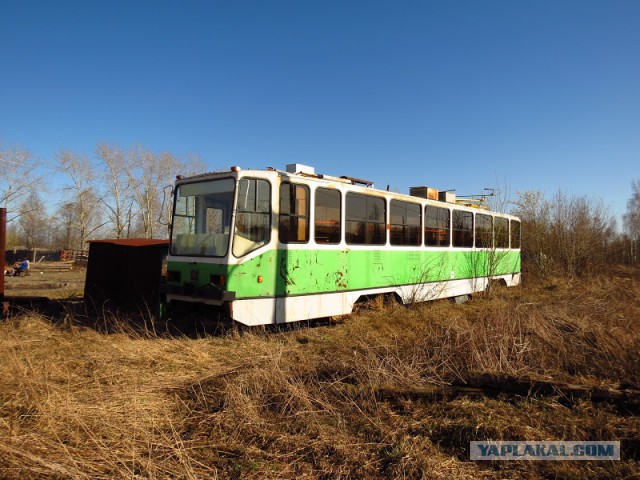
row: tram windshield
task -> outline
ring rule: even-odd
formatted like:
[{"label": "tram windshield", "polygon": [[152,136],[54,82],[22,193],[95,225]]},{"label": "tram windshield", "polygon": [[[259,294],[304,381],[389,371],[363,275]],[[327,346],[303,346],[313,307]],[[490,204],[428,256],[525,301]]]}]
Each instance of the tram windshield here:
[{"label": "tram windshield", "polygon": [[235,181],[232,177],[214,180],[183,184],[177,187],[175,198],[175,202],[171,243],[171,255],[223,257],[227,254],[230,241],[231,220],[234,200]]}]

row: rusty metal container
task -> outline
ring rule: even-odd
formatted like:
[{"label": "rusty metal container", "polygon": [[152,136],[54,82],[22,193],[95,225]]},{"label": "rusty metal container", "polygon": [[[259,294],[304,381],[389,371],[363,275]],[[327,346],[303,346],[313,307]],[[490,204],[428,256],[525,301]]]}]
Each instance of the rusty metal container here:
[{"label": "rusty metal container", "polygon": [[423,186],[419,186],[417,187],[410,187],[410,195],[412,196],[434,200],[438,200],[438,190],[434,188]]},{"label": "rusty metal container", "polygon": [[0,314],[3,314],[6,309],[4,305],[4,301],[5,281],[4,277],[6,249],[6,208],[0,208],[0,268],[2,275],[0,279]]},{"label": "rusty metal container", "polygon": [[108,239],[90,241],[84,296],[87,308],[92,312],[97,314],[122,311],[143,313],[141,314],[158,316],[161,302],[160,287],[163,260],[168,254],[169,240],[141,239]]},{"label": "rusty metal container", "polygon": [[452,203],[456,204],[456,194],[452,192],[446,191],[440,191],[438,196],[438,200],[442,202]]}]

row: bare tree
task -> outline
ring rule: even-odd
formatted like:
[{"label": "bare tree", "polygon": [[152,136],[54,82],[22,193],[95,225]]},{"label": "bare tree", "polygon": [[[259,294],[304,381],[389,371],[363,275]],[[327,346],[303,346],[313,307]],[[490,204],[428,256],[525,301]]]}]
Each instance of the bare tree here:
[{"label": "bare tree", "polygon": [[627,213],[623,216],[625,231],[633,240],[640,240],[640,180],[635,180],[631,182],[632,191],[632,195],[627,204]]},{"label": "bare tree", "polygon": [[163,215],[162,206],[164,187],[170,184],[172,177],[181,169],[182,165],[172,154],[165,152],[155,154],[138,146],[133,157],[134,169],[130,170],[131,177],[129,182],[132,187],[142,234],[146,238],[152,238],[156,235],[160,235],[160,228],[159,218]]},{"label": "bare tree", "polygon": [[102,143],[97,146],[97,157],[105,167],[101,177],[104,183],[104,191],[100,199],[105,208],[116,238],[125,238],[129,237],[132,219],[134,215],[134,199],[133,195],[134,187],[130,182],[134,175],[130,172],[132,168],[131,155],[126,155],[118,146]]},{"label": "bare tree", "polygon": [[50,226],[53,233],[53,244],[56,248],[73,249],[82,250],[87,249],[87,241],[95,237],[100,234],[102,228],[106,223],[102,221],[102,213],[99,209],[99,200],[96,196],[90,197],[84,194],[83,201],[95,206],[95,216],[91,217],[89,225],[83,229],[81,219],[84,213],[83,207],[74,199],[64,201],[60,203]]},{"label": "bare tree", "polygon": [[20,206],[20,217],[18,221],[18,236],[20,243],[28,249],[32,249],[38,247],[45,247],[49,246],[49,219],[44,211],[46,211],[44,203],[37,192],[32,191]]},{"label": "bare tree", "polygon": [[97,176],[96,169],[86,156],[77,154],[69,150],[61,149],[56,156],[56,170],[66,175],[70,183],[64,187],[66,199],[61,207],[62,213],[59,217],[66,223],[65,230],[66,248],[79,249],[87,248],[85,244],[91,234],[104,225],[101,219],[101,213],[99,207],[99,201],[96,191],[95,183]]},{"label": "bare tree", "polygon": [[627,204],[627,213],[623,216],[624,226],[626,232],[628,236],[624,250],[624,256],[629,263],[634,263],[638,261],[640,248],[640,180],[636,180],[632,182],[632,195]]},{"label": "bare tree", "polygon": [[55,220],[51,226],[53,233],[53,244],[56,248],[65,249],[75,249],[80,243],[78,232],[76,228],[74,205],[72,202],[63,202],[59,207],[55,215]]},{"label": "bare tree", "polygon": [[169,219],[171,214],[171,200],[166,189],[172,185],[176,174],[187,175],[204,172],[204,166],[197,155],[188,155],[186,160],[182,161],[169,152],[155,153],[140,146],[130,149],[126,152],[116,146],[102,143],[98,145],[97,156],[105,168],[101,176],[104,186],[104,190],[100,199],[117,238],[125,238],[135,234],[150,238],[154,236],[167,236]]},{"label": "bare tree", "polygon": [[[206,167],[199,154],[189,153],[184,160],[180,162],[179,167],[181,171],[176,173],[180,173],[187,176],[201,174],[206,171]],[[222,167],[213,170],[221,170],[224,168]]]},{"label": "bare tree", "polygon": [[11,222],[21,215],[21,209],[13,209],[13,205],[17,205],[28,197],[30,193],[43,189],[43,183],[42,178],[35,172],[40,163],[26,150],[16,147],[3,147],[0,144],[0,205],[7,209],[8,215],[7,222]]},{"label": "bare tree", "polygon": [[551,203],[546,200],[542,192],[538,191],[527,191],[519,193],[519,198],[515,201],[516,207],[516,213],[521,219],[523,223],[523,229],[526,233],[526,242],[522,248],[523,261],[534,265],[538,273],[543,277],[548,276],[553,257],[551,254],[550,239],[551,219]]},{"label": "bare tree", "polygon": [[600,200],[596,200],[583,196],[571,196],[559,191],[550,202],[539,192],[524,192],[516,203],[518,207],[517,214],[521,217],[527,240],[523,245],[523,256],[526,261],[533,261],[539,268],[539,273],[546,274],[555,267],[567,275],[572,276],[589,272],[605,263],[608,244],[614,236],[615,221]]},{"label": "bare tree", "polygon": [[552,236],[559,259],[568,274],[572,276],[586,272],[596,265],[603,263],[607,243],[613,235],[615,225],[614,220],[600,200],[591,199],[585,196],[570,197],[559,191],[553,199],[552,222]]}]

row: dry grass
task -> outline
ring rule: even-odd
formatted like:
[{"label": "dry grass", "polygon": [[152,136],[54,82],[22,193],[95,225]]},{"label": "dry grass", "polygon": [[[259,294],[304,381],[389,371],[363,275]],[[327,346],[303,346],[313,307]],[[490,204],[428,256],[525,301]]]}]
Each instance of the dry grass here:
[{"label": "dry grass", "polygon": [[[584,400],[569,401],[559,395],[530,397],[419,399],[401,395],[386,397],[379,392],[460,383],[481,373],[563,381],[592,386],[640,385],[640,282],[636,275],[618,275],[585,281],[530,284],[518,289],[498,289],[490,300],[479,298],[463,306],[439,301],[414,308],[392,306],[357,313],[330,326],[265,333],[246,333],[196,339],[157,336],[148,330],[137,333],[125,323],[111,320],[108,329],[83,328],[68,319],[63,325],[30,313],[0,322],[0,478],[314,478],[323,479],[374,478],[634,478],[640,468],[640,418],[623,407]],[[469,462],[468,441],[484,439],[561,440],[623,440],[622,462]]]}]

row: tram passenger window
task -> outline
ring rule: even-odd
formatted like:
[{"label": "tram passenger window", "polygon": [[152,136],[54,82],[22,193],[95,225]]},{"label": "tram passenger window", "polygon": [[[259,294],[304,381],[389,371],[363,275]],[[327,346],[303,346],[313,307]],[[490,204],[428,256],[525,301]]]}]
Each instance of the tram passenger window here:
[{"label": "tram passenger window", "polygon": [[383,245],[386,243],[386,226],[385,219],[386,217],[385,202],[384,198],[349,192],[346,196],[346,229],[345,234],[347,244],[354,244]]},{"label": "tram passenger window", "polygon": [[475,239],[475,243],[477,248],[492,248],[493,244],[493,224],[491,215],[480,214],[476,214],[476,219],[475,230],[476,234]]},{"label": "tram passenger window", "polygon": [[390,241],[391,245],[405,245],[418,246],[422,244],[421,231],[421,205],[402,201],[391,200],[390,205],[390,214],[391,234]]},{"label": "tram passenger window", "polygon": [[494,221],[494,232],[495,236],[496,248],[509,248],[509,222],[507,218],[499,217],[495,217]]},{"label": "tram passenger window", "polygon": [[511,249],[519,249],[521,246],[521,225],[519,221],[511,220]]},{"label": "tram passenger window", "polygon": [[431,206],[425,206],[425,245],[430,246],[449,247],[450,243],[450,211],[446,208]]},{"label": "tram passenger window", "polygon": [[309,205],[310,201],[309,196],[309,188],[305,185],[282,182],[280,190],[279,240],[283,243],[307,243],[309,239]]},{"label": "tram passenger window", "polygon": [[473,247],[473,213],[459,210],[453,210],[453,247]]},{"label": "tram passenger window", "polygon": [[236,257],[240,257],[252,251],[269,242],[271,229],[271,219],[270,200],[271,193],[269,181],[259,179],[243,178],[238,183],[238,193],[234,240],[233,241],[233,253]]},{"label": "tram passenger window", "polygon": [[314,223],[315,229],[315,243],[335,244],[339,243],[341,238],[341,195],[338,190],[323,188],[317,188],[315,192],[315,219]]}]

